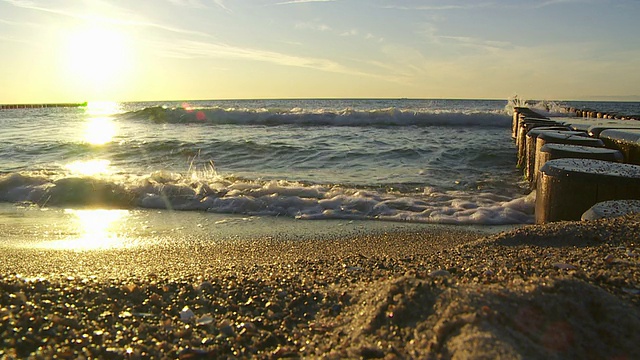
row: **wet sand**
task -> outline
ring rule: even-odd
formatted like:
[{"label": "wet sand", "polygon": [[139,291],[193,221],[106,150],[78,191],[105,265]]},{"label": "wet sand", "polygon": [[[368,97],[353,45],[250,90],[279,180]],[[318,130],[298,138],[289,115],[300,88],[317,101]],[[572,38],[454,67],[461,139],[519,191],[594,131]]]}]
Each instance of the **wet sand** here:
[{"label": "wet sand", "polygon": [[[33,247],[2,246],[0,262],[0,357],[67,358],[286,358],[384,358],[388,359],[461,358],[594,358],[625,359],[640,358],[640,248],[640,216],[584,223],[576,222],[524,227],[492,235],[461,227],[432,227],[418,231],[396,228],[392,231],[349,231],[340,236],[301,239],[273,236],[215,241],[200,234],[187,235],[179,241],[159,241],[149,245],[90,251],[56,250]],[[170,232],[148,236],[170,237]]]}]

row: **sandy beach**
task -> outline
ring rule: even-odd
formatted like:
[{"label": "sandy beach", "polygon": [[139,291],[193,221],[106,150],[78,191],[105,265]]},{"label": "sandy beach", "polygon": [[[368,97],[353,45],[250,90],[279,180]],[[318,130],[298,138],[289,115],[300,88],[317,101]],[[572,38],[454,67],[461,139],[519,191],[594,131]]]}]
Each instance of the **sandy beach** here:
[{"label": "sandy beach", "polygon": [[263,238],[208,241],[198,237],[171,243],[165,241],[151,246],[89,251],[59,250],[3,246],[0,262],[0,310],[2,338],[0,357],[7,358],[153,358],[380,358],[391,359],[532,358],[631,359],[640,357],[637,333],[640,329],[640,249],[640,216],[584,223],[569,222],[539,226],[525,226],[492,235],[463,227],[435,227],[430,230],[356,231],[320,239]]}]

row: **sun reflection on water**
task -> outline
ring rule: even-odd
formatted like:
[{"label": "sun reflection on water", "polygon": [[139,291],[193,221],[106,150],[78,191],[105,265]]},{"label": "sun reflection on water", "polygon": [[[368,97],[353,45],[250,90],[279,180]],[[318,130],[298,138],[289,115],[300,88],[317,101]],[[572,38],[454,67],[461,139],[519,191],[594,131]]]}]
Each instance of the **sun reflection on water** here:
[{"label": "sun reflection on water", "polygon": [[83,136],[83,140],[88,143],[94,145],[103,145],[112,141],[117,134],[117,126],[112,117],[112,115],[122,112],[121,105],[115,102],[89,102],[86,107],[85,111],[88,116],[86,122]]},{"label": "sun reflection on water", "polygon": [[121,231],[130,214],[129,210],[77,209],[65,209],[64,214],[72,216],[74,230],[71,231],[77,232],[77,236],[72,236],[64,240],[55,241],[48,246],[51,248],[65,250],[101,250],[130,247],[134,245]]},{"label": "sun reflection on water", "polygon": [[87,119],[84,135],[84,140],[88,143],[94,145],[103,145],[112,141],[117,132],[116,124],[114,122],[112,118],[106,117],[96,117]]},{"label": "sun reflection on water", "polygon": [[86,109],[86,113],[91,116],[107,116],[119,113],[123,111],[120,103],[107,101],[93,101],[87,103]]},{"label": "sun reflection on water", "polygon": [[93,160],[80,161],[74,161],[63,166],[74,175],[87,176],[107,175],[111,173],[110,164],[112,163],[108,160],[104,160],[97,159]]}]

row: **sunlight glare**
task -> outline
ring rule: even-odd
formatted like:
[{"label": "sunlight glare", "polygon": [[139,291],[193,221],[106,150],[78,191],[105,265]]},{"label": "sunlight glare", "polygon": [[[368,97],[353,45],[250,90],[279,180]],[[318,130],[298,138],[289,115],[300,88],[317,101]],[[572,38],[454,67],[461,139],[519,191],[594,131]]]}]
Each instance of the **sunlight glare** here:
[{"label": "sunlight glare", "polygon": [[132,245],[119,233],[130,214],[128,210],[109,210],[99,209],[87,210],[65,209],[65,214],[72,215],[75,219],[78,235],[79,236],[55,242],[49,246],[58,249],[81,250],[99,250],[128,247]]},{"label": "sunlight glare", "polygon": [[91,101],[87,103],[86,110],[86,114],[93,116],[107,116],[117,114],[123,111],[120,103],[116,102],[108,101]]},{"label": "sunlight glare", "polygon": [[112,119],[108,117],[98,117],[86,119],[87,121],[84,136],[84,140],[88,143],[94,145],[103,145],[111,141],[116,134],[116,126]]},{"label": "sunlight glare", "polygon": [[95,160],[81,161],[75,161],[65,165],[65,168],[75,175],[85,176],[89,176],[102,175],[111,173],[110,166],[110,161],[106,160],[99,160]]},{"label": "sunlight glare", "polygon": [[131,66],[131,52],[127,37],[115,28],[96,27],[76,29],[66,36],[66,60],[67,66],[76,80],[90,86],[107,87],[124,76],[124,72]]}]

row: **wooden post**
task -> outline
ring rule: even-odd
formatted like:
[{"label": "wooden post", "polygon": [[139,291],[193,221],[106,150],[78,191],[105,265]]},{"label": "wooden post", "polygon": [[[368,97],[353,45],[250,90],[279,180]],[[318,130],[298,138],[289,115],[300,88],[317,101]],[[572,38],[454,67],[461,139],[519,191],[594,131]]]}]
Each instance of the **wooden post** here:
[{"label": "wooden post", "polygon": [[608,200],[640,199],[640,166],[636,165],[617,163],[599,160],[566,158],[548,161],[541,169],[536,194],[536,204],[535,208],[536,224],[565,220],[580,220],[583,213],[596,203]]}]

